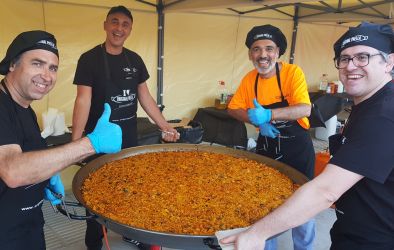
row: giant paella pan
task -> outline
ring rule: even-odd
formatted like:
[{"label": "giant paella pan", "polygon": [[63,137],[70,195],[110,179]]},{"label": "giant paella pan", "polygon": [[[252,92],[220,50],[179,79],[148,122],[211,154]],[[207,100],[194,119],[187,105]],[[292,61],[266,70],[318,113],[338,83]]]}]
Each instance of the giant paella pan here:
[{"label": "giant paella pan", "polygon": [[[83,197],[83,187],[84,183],[90,176],[108,163],[139,155],[160,152],[207,152],[221,154],[254,161],[265,164],[277,170],[291,179],[295,184],[300,185],[304,184],[308,179],[301,173],[285,164],[257,154],[246,151],[217,146],[206,145],[178,144],[160,144],[136,147],[123,150],[117,154],[105,155],[98,158],[90,162],[78,171],[74,177],[72,187],[74,195],[80,204],[88,209],[95,216],[94,218],[109,229],[124,236],[146,243],[167,247],[181,249],[220,249],[216,238],[214,234],[202,235],[158,231],[131,226],[113,219],[108,216],[97,211],[87,203]],[[206,171],[210,171],[208,167]],[[59,210],[65,212],[61,208]]]}]

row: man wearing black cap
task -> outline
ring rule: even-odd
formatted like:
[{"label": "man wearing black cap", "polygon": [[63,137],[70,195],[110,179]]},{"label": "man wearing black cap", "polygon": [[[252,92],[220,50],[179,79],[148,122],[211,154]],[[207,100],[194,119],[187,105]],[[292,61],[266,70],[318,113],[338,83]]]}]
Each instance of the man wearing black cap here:
[{"label": "man wearing black cap", "polygon": [[20,33],[11,43],[4,58],[0,63],[0,74],[6,76],[1,80],[0,91],[0,231],[0,249],[5,250],[45,249],[45,241],[43,227],[44,221],[41,209],[43,199],[47,199],[53,204],[60,204],[60,199],[55,193],[64,196],[64,187],[57,173],[71,164],[96,153],[114,153],[120,151],[122,132],[119,126],[109,122],[110,108],[107,103],[104,112],[94,131],[86,137],[71,143],[52,149],[46,149],[46,144],[42,138],[35,114],[30,105],[35,100],[40,100],[55,86],[59,61],[55,38],[52,34],[37,30]]},{"label": "man wearing black cap", "polygon": [[317,177],[300,188],[281,206],[269,215],[256,223],[246,232],[224,239],[222,243],[236,242],[237,249],[261,249],[264,245],[264,239],[298,225],[330,206],[335,202],[337,219],[330,232],[332,244],[331,250],[390,250],[394,249],[394,102],[394,86],[391,74],[394,64],[394,33],[390,25],[379,25],[364,22],[360,25],[350,29],[334,44],[335,64],[339,71],[339,77],[349,95],[353,96],[354,104],[348,120],[341,134],[330,137],[330,151],[332,158],[323,172]]},{"label": "man wearing black cap", "polygon": [[[137,146],[137,114],[138,100],[146,112],[155,122],[163,132],[163,140],[168,141],[175,141],[180,138],[178,132],[168,124],[158,108],[156,103],[149,92],[146,81],[150,77],[141,57],[134,52],[123,47],[125,41],[129,36],[132,30],[133,18],[130,11],[123,6],[115,6],[110,9],[104,22],[104,29],[106,33],[106,38],[105,42],[82,54],[78,62],[73,84],[78,85],[73,115],[73,140],[80,138],[84,132],[89,133],[93,128],[102,110],[103,103],[108,102],[112,108],[111,121],[119,125],[123,132],[123,141],[122,148]],[[101,249],[103,234],[101,225],[94,220],[88,220],[85,241],[89,249]],[[144,248],[142,244],[134,241],[140,248]]]},{"label": "man wearing black cap", "polygon": [[[285,53],[287,45],[286,38],[278,28],[271,25],[265,25],[252,28],[247,35],[245,44],[249,49],[249,57],[255,68],[244,77],[238,89],[232,99],[228,107],[228,113],[240,121],[249,122],[258,127],[260,131],[256,148],[257,153],[288,164],[312,179],[314,174],[314,164],[315,156],[312,141],[308,132],[309,124],[308,117],[311,109],[307,86],[303,72],[298,66],[282,62],[278,62],[278,58]],[[311,220],[293,230],[294,250],[300,250],[313,249],[313,243],[315,235],[315,222]],[[276,238],[267,244],[266,249],[276,249]]]}]

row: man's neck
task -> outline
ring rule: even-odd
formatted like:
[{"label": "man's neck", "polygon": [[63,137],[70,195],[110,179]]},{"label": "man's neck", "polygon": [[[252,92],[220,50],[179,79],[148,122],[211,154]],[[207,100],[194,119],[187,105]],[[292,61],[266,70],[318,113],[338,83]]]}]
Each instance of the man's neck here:
[{"label": "man's neck", "polygon": [[116,47],[111,45],[110,43],[106,41],[105,44],[105,48],[106,52],[112,55],[117,55],[121,54],[123,50],[123,46],[116,46]]},{"label": "man's neck", "polygon": [[276,71],[274,70],[269,71],[271,72],[265,73],[259,73],[260,78],[264,79],[268,79],[276,75]]},{"label": "man's neck", "polygon": [[[4,81],[5,85],[8,90],[8,91],[12,100],[21,106],[25,108],[28,108],[31,103],[31,100],[30,102],[25,100],[23,97],[15,87],[13,83],[13,81],[12,77],[7,77],[7,75],[4,79]],[[2,85],[2,89],[4,89],[3,87]],[[6,92],[5,89],[4,91]]]}]

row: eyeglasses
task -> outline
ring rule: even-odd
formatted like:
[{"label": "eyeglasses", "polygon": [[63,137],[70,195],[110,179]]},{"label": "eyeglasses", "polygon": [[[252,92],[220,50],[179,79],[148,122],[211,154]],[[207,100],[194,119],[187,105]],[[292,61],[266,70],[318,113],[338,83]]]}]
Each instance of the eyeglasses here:
[{"label": "eyeglasses", "polygon": [[359,54],[352,57],[346,56],[341,56],[337,58],[334,59],[336,69],[342,69],[347,67],[350,61],[352,61],[355,67],[364,67],[368,65],[370,57],[371,57],[379,55],[382,55],[379,53],[376,54],[371,54],[373,55],[367,54]]}]

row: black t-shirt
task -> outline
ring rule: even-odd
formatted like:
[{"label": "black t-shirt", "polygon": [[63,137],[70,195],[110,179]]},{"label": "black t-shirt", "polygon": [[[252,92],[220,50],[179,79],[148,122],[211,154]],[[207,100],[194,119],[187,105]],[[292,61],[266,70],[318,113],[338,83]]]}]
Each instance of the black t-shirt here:
[{"label": "black t-shirt", "polygon": [[73,84],[79,85],[83,85],[92,87],[92,97],[88,120],[85,129],[86,134],[92,132],[96,124],[103,111],[104,102],[109,103],[112,110],[110,120],[115,123],[121,126],[123,135],[122,149],[137,145],[136,117],[138,104],[137,103],[138,94],[137,89],[138,85],[144,82],[150,77],[143,61],[139,55],[134,52],[124,48],[122,53],[118,55],[112,55],[105,52],[100,44],[94,48],[82,54],[78,62]]},{"label": "black t-shirt", "polygon": [[394,249],[394,84],[390,82],[368,99],[353,107],[341,139],[344,143],[339,148],[330,161],[331,163],[365,177],[342,195],[336,203],[337,215],[337,220],[331,229],[332,249],[361,249],[376,250],[381,249],[390,250]]},{"label": "black t-shirt", "polygon": [[[0,249],[42,249],[45,244],[43,236],[43,226],[44,222],[41,208],[43,201],[44,189],[48,182],[46,181],[40,183],[14,188],[7,187],[4,182],[0,179]],[[15,144],[20,145],[23,152],[37,150],[46,148],[45,142],[41,137],[35,114],[31,108],[23,108],[11,100],[9,96],[0,90],[0,145],[6,145]]]}]

